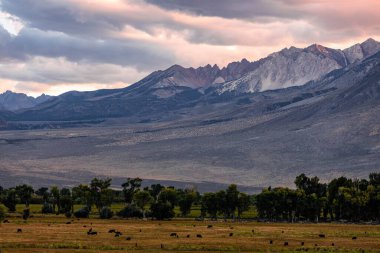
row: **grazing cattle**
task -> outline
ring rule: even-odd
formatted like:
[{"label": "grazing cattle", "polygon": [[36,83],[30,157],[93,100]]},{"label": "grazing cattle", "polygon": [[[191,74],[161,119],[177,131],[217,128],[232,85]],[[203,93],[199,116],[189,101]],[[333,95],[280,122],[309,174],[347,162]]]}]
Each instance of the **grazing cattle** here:
[{"label": "grazing cattle", "polygon": [[129,241],[133,238],[130,237],[126,237],[126,240]]},{"label": "grazing cattle", "polygon": [[288,242],[284,242],[284,246],[288,246],[290,244]]},{"label": "grazing cattle", "polygon": [[71,222],[66,222],[66,224],[71,224]]},{"label": "grazing cattle", "polygon": [[325,234],[319,234],[320,239],[321,238],[325,238]]},{"label": "grazing cattle", "polygon": [[99,234],[95,231],[90,231],[92,232],[88,231],[87,234],[88,235],[96,235]]},{"label": "grazing cattle", "polygon": [[313,245],[316,247],[319,245],[317,244]]},{"label": "grazing cattle", "polygon": [[207,228],[212,228],[214,226],[212,225],[208,225]]},{"label": "grazing cattle", "polygon": [[281,232],[284,233],[284,231]]},{"label": "grazing cattle", "polygon": [[17,229],[17,233],[22,233],[22,229],[18,228],[20,229]]},{"label": "grazing cattle", "polygon": [[88,226],[85,225],[82,227],[86,228]]},{"label": "grazing cattle", "polygon": [[190,238],[190,235],[187,235],[187,238]]},{"label": "grazing cattle", "polygon": [[122,235],[122,233],[118,231],[115,232],[115,237],[118,237]]},{"label": "grazing cattle", "polygon": [[356,240],[358,238],[355,236],[351,238],[353,239],[351,240]]},{"label": "grazing cattle", "polygon": [[273,244],[273,240],[271,240],[270,239],[269,244]]},{"label": "grazing cattle", "polygon": [[116,233],[116,230],[114,229],[112,229],[107,232],[109,233]]},{"label": "grazing cattle", "polygon": [[233,235],[233,233],[230,233],[229,236],[232,237]]},{"label": "grazing cattle", "polygon": [[301,242],[301,246],[304,246],[304,242]]},{"label": "grazing cattle", "polygon": [[97,235],[98,234],[95,230],[94,232],[92,228],[91,228],[87,231],[87,235]]},{"label": "grazing cattle", "polygon": [[331,246],[335,246],[334,242],[333,244],[332,242]]},{"label": "grazing cattle", "polygon": [[3,223],[10,223],[9,220],[4,220]]},{"label": "grazing cattle", "polygon": [[202,235],[201,234],[197,234],[197,238],[202,238]]},{"label": "grazing cattle", "polygon": [[178,237],[177,233],[171,233],[170,236],[173,237]]},{"label": "grazing cattle", "polygon": [[230,227],[230,229],[234,229],[234,227]]}]

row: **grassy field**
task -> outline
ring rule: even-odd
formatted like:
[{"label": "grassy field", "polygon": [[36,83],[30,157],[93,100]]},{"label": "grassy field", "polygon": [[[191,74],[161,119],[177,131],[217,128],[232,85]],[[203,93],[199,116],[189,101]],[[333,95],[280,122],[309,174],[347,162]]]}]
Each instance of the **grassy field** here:
[{"label": "grassy field", "polygon": [[[14,252],[128,252],[262,252],[380,252],[380,226],[337,224],[310,224],[262,223],[252,222],[242,223],[183,220],[163,221],[119,220],[81,219],[68,220],[60,216],[36,216],[25,222],[19,218],[11,218],[9,223],[1,224],[0,231],[0,253]],[[124,234],[117,238],[111,233],[107,233],[111,229],[116,229]],[[99,234],[90,236],[86,233],[90,227]],[[177,233],[178,237],[171,237],[170,233]],[[321,233],[325,234],[325,238],[318,237]],[[203,238],[196,238],[197,234],[201,234]],[[22,233],[17,233],[18,228],[22,229]],[[288,242],[289,246],[284,246],[284,242]],[[132,240],[125,240],[128,236]],[[305,246],[300,246],[303,241]],[[69,220],[71,224],[66,224]],[[208,225],[213,225],[209,229]],[[351,239],[356,236],[356,240]],[[272,240],[273,244],[268,243]]]}]

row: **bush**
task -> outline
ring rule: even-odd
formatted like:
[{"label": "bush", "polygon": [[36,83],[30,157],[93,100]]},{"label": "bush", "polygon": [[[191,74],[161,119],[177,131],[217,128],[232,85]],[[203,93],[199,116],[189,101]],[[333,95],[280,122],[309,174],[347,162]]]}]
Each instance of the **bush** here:
[{"label": "bush", "polygon": [[24,209],[23,212],[23,216],[22,216],[24,220],[27,220],[30,216],[30,210],[28,209]]},{"label": "bush", "polygon": [[2,222],[5,218],[6,214],[4,208],[0,206],[0,222]]},{"label": "bush", "polygon": [[54,213],[53,207],[52,205],[48,203],[44,203],[42,207],[41,212],[44,214],[49,214]]},{"label": "bush", "polygon": [[113,214],[112,210],[108,207],[103,207],[100,211],[100,218],[103,219],[108,219],[112,218],[114,214]]},{"label": "bush", "polygon": [[143,212],[141,209],[134,205],[130,204],[125,207],[117,213],[117,216],[124,218],[142,218],[143,216]]},{"label": "bush", "polygon": [[164,202],[160,201],[151,205],[151,216],[159,220],[168,219],[169,219],[173,218],[175,214],[173,208],[173,206],[168,202]]},{"label": "bush", "polygon": [[89,218],[90,212],[88,207],[86,206],[82,208],[75,212],[74,211],[74,216],[77,218]]},{"label": "bush", "polygon": [[65,212],[65,217],[67,218],[71,218],[72,217],[72,213],[69,211],[67,212]]}]

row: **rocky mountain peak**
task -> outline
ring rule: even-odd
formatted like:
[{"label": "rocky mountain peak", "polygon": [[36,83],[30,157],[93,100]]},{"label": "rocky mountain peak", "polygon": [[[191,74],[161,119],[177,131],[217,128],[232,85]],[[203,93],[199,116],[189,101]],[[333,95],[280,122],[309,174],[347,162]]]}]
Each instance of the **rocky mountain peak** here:
[{"label": "rocky mountain peak", "polygon": [[17,110],[30,108],[35,106],[36,105],[44,102],[51,98],[52,97],[44,94],[36,98],[25,95],[27,94],[20,93],[16,93],[9,90],[8,90],[1,94],[0,95],[0,107],[3,110],[15,111]]}]

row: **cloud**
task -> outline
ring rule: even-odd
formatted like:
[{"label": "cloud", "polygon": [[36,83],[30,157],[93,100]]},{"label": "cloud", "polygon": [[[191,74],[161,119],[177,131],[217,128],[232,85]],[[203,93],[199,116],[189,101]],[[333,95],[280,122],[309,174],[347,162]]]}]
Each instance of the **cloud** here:
[{"label": "cloud", "polygon": [[[215,63],[223,66],[230,62],[246,58],[253,60],[263,57],[272,52],[291,46],[303,47],[313,43],[318,43],[333,47],[342,48],[364,40],[369,37],[380,38],[380,3],[376,0],[346,0],[338,1],[316,0],[194,0],[94,0],[90,1],[70,0],[61,1],[53,0],[0,0],[0,76],[19,91],[31,92],[44,91],[58,92],[67,89],[95,89],[101,87],[117,87],[132,83],[148,73],[177,63],[186,66],[195,66]],[[4,90],[4,84],[0,89]]]}]

